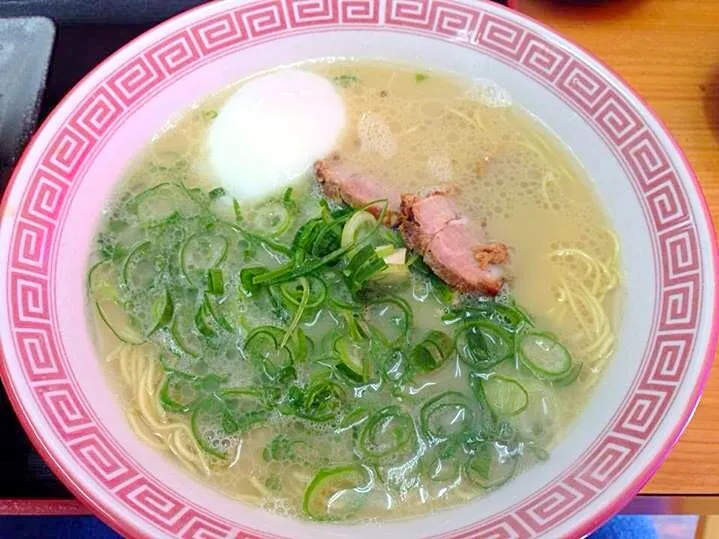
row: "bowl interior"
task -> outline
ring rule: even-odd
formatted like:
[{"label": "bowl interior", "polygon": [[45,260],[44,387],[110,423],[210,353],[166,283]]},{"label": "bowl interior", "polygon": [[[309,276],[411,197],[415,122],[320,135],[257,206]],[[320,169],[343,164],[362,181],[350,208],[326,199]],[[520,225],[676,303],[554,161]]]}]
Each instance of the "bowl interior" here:
[{"label": "bowl interior", "polygon": [[[0,253],[11,252],[10,263],[0,269],[0,280],[8,284],[0,294],[0,304],[20,304],[0,326],[5,359],[5,381],[45,452],[88,497],[126,531],[156,537],[161,534],[190,536],[204,529],[209,537],[242,529],[255,536],[348,537],[359,532],[355,526],[322,526],[291,520],[240,504],[205,486],[137,439],[128,426],[118,401],[110,395],[85,322],[85,264],[102,209],[128,162],[172,116],[207,94],[257,71],[311,59],[333,56],[383,59],[453,72],[467,78],[493,79],[564,141],[585,168],[621,242],[624,299],[616,354],[582,413],[548,460],[496,492],[460,507],[408,521],[361,525],[374,536],[451,536],[507,530],[526,535],[562,536],[588,530],[637,490],[680,431],[695,402],[711,342],[715,247],[701,195],[692,181],[693,174],[661,125],[635,96],[593,59],[519,16],[492,5],[455,2],[372,1],[355,3],[370,11],[352,11],[353,2],[264,2],[228,2],[205,7],[169,22],[122,50],[88,77],[47,122],[24,157],[7,196],[0,229]],[[245,41],[233,39],[233,30],[251,35]]]}]

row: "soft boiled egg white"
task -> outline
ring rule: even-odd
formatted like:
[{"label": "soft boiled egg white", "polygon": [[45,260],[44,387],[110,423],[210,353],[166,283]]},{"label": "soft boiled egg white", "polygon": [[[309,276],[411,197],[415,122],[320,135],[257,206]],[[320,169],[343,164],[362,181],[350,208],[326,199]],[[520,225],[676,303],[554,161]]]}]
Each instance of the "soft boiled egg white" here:
[{"label": "soft boiled egg white", "polygon": [[333,84],[322,76],[302,70],[291,69],[274,72],[252,79],[240,87],[223,106],[210,127],[208,135],[208,156],[211,170],[222,187],[232,196],[240,200],[251,202],[267,198],[293,183],[309,171],[316,160],[328,154],[335,146],[346,122],[346,114],[344,102]]}]

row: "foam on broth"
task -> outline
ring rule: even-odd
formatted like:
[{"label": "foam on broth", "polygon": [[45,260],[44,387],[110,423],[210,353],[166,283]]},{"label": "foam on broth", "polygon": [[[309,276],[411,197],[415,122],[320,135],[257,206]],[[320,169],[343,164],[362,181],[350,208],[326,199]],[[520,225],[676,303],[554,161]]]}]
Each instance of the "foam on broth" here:
[{"label": "foam on broth", "polygon": [[[577,383],[556,391],[555,398],[537,405],[555,409],[553,432],[548,447],[559,439],[581,409],[612,351],[595,344],[600,334],[615,331],[620,300],[610,274],[586,269],[582,252],[608,266],[616,264],[617,250],[606,218],[587,178],[573,156],[527,112],[509,105],[506,94],[487,81],[470,81],[381,62],[331,61],[303,65],[338,82],[349,114],[347,128],[337,149],[343,157],[410,193],[444,186],[452,191],[463,214],[482,227],[488,238],[511,246],[511,292],[516,301],[567,344],[573,354],[584,359],[586,366]],[[205,134],[217,108],[233,91],[235,84],[189,109],[155,138],[127,172],[118,192],[138,192],[154,184],[181,178],[189,186],[214,187],[205,159]],[[300,515],[302,493],[313,472],[293,464],[267,463],[261,454],[276,432],[291,428],[296,420],[284,418],[246,433],[229,467],[212,468],[210,484],[232,496],[288,515]],[[429,486],[409,491],[390,513],[386,498],[371,499],[359,517],[363,519],[405,517],[461,502],[477,494],[460,487],[444,493]],[[607,289],[599,296],[606,325],[591,326],[581,315],[594,307],[577,303],[574,313],[563,290],[569,280],[591,290]],[[305,448],[307,461],[340,463],[351,457],[353,448],[335,442],[332,432],[317,432],[312,447]],[[464,367],[456,360],[428,379],[428,394],[458,386]],[[123,384],[118,361],[105,362],[109,378],[124,403],[137,399],[135,389]],[[95,315],[92,321],[97,330],[99,354],[108,357],[118,342]],[[431,301],[414,313],[418,327],[435,328],[440,311]],[[307,331],[309,336],[321,336],[329,321],[321,320]],[[532,399],[533,380],[523,380]],[[239,440],[229,437],[227,443],[234,447]],[[159,370],[149,378],[162,376]],[[242,378],[242,370],[233,375]]]}]

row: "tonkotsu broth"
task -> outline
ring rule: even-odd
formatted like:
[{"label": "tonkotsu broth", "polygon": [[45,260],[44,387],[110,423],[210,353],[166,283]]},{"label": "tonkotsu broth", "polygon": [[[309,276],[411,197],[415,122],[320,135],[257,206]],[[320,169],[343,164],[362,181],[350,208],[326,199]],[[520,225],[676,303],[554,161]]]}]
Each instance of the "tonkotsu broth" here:
[{"label": "tonkotsu broth", "polygon": [[[345,133],[337,148],[341,156],[408,192],[422,192],[443,186],[450,189],[463,214],[482,227],[489,238],[511,246],[509,294],[535,318],[537,326],[552,331],[584,365],[575,384],[544,390],[541,382],[505,363],[496,372],[519,377],[529,396],[529,405],[545,410],[537,440],[537,454],[550,449],[573,421],[611,355],[618,303],[616,272],[618,247],[591,186],[573,157],[527,113],[511,105],[503,91],[487,81],[470,81],[381,62],[331,61],[302,65],[337,82],[349,115]],[[99,353],[109,360],[103,363],[139,435],[229,495],[287,515],[302,516],[303,491],[318,468],[334,463],[347,463],[353,454],[352,444],[328,431],[307,432],[307,427],[295,418],[274,419],[241,435],[226,436],[232,452],[225,462],[208,456],[198,460],[191,442],[180,438],[192,436],[187,416],[165,412],[156,398],[164,373],[154,346],[118,347],[119,342],[91,308]],[[135,161],[117,190],[119,199],[127,193],[138,193],[161,182],[182,180],[187,187],[215,188],[207,165],[204,143],[206,132],[219,107],[242,81],[194,106],[166,128]],[[461,480],[446,485],[421,480],[389,492],[375,490],[351,519],[390,519],[426,513],[436,508],[457,504],[481,494],[481,490]],[[434,373],[418,377],[412,391],[430,397],[446,390],[462,390],[467,368],[455,357]],[[306,462],[267,460],[266,453],[277,433],[300,432],[312,442],[299,450]],[[416,328],[442,328],[440,305],[431,298],[421,303],[412,299],[423,295],[416,282],[400,295],[412,302]],[[306,334],[318,342],[333,322],[325,315],[304,323]],[[520,432],[538,430],[533,418],[523,412],[509,422]],[[313,179],[308,176],[306,186],[296,190],[312,201],[317,197]],[[380,405],[393,403],[388,395],[367,393],[368,401]],[[255,326],[268,323],[268,317],[249,311],[246,315]],[[537,460],[534,455],[519,457],[517,474]],[[228,375],[239,384],[248,372],[239,365]],[[153,409],[155,424],[149,425],[137,408]],[[167,439],[175,439],[174,449],[168,450]]]}]

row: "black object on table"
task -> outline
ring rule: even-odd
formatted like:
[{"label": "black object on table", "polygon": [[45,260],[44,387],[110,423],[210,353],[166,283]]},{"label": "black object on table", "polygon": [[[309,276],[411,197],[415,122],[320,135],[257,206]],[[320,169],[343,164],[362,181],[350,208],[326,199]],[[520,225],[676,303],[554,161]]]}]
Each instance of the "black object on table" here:
[{"label": "black object on table", "polygon": [[[0,143],[0,196],[4,190],[9,173],[22,144],[35,127],[38,120],[42,121],[75,84],[90,70],[113,52],[159,22],[191,7],[205,2],[195,0],[0,0],[0,138],[9,139],[4,146]],[[69,499],[73,497],[54,476],[34,450],[15,416],[4,389],[0,388],[0,475],[0,499]],[[4,40],[9,41],[10,33],[3,31],[3,17],[47,17],[43,20],[34,19],[37,28],[46,27],[16,51],[27,55],[17,60],[18,65],[35,67],[25,74],[22,85],[24,92],[3,92],[3,50],[6,54],[9,47],[3,47]],[[43,95],[42,86],[52,39],[52,22],[56,24],[54,49],[50,58],[46,84]],[[21,73],[18,66],[10,75],[18,79]],[[11,21],[14,32],[18,32],[18,21]],[[493,0],[506,5],[509,0]]]},{"label": "black object on table", "polygon": [[21,18],[0,18],[0,183],[3,176],[8,175],[10,167],[20,152],[31,132],[36,120],[45,80],[54,34],[54,25],[50,20],[42,17],[25,17]]}]

